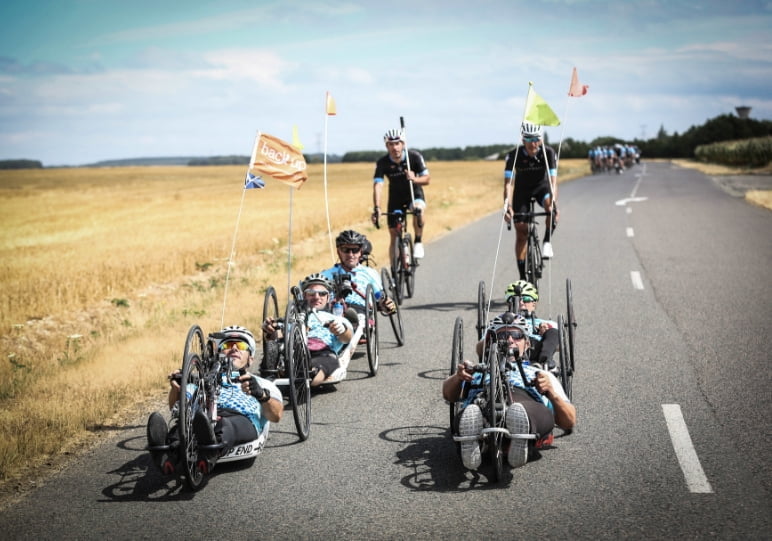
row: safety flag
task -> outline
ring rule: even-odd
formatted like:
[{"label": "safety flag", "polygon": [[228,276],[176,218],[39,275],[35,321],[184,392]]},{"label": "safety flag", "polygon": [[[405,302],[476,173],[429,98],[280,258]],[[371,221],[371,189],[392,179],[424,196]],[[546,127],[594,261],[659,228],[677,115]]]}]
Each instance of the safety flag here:
[{"label": "safety flag", "polygon": [[308,178],[306,161],[301,151],[288,143],[276,137],[263,133],[259,133],[256,139],[250,163],[250,171],[272,178],[299,189]]},{"label": "safety flag", "polygon": [[579,81],[576,67],[574,67],[573,70],[569,92],[569,97],[580,97],[586,95],[588,91],[589,86],[580,83]]},{"label": "safety flag", "polygon": [[251,172],[247,171],[245,181],[244,189],[261,189],[265,187],[265,183],[260,176],[253,175]]},{"label": "safety flag", "polygon": [[560,120],[554,112],[549,106],[533,89],[533,83],[529,83],[529,89],[527,97],[524,120],[540,125],[552,126],[556,126],[560,125]]},{"label": "safety flag", "polygon": [[297,126],[293,126],[293,141],[292,145],[299,150],[303,151],[304,147],[299,138]]},{"label": "safety flag", "polygon": [[328,91],[326,94],[326,114],[330,116],[336,115],[336,105],[334,100]]}]

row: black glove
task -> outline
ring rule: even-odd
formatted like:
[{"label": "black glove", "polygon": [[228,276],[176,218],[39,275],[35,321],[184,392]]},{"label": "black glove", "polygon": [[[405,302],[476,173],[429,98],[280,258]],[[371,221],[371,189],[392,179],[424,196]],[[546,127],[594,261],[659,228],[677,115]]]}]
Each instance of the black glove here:
[{"label": "black glove", "polygon": [[266,402],[270,398],[270,394],[259,384],[256,377],[252,377],[249,381],[249,393],[254,397],[261,403]]}]

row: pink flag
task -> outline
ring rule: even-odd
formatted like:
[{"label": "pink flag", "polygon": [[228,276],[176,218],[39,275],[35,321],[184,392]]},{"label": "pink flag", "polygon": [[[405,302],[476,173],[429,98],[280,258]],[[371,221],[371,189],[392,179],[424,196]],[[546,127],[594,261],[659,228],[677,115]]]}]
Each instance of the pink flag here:
[{"label": "pink flag", "polygon": [[574,97],[580,97],[586,95],[588,91],[589,85],[584,85],[579,82],[577,71],[574,66],[569,92],[569,96]]}]

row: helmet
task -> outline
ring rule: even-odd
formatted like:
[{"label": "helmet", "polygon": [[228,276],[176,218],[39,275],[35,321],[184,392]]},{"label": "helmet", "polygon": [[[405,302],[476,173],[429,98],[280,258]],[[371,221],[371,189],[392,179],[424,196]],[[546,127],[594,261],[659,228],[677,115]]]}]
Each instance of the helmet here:
[{"label": "helmet", "polygon": [[302,281],[301,286],[303,290],[307,289],[310,285],[315,284],[320,284],[324,286],[328,291],[332,291],[333,286],[329,279],[323,275],[319,273],[314,273],[309,275]]},{"label": "helmet", "polygon": [[367,243],[367,239],[364,235],[353,230],[345,230],[340,233],[336,239],[336,246],[340,246],[346,244],[356,245],[363,246]]},{"label": "helmet", "polygon": [[506,328],[517,327],[527,336],[528,335],[527,326],[527,321],[523,315],[510,312],[505,312],[492,320],[489,326],[496,333]]},{"label": "helmet", "polygon": [[388,143],[392,141],[400,141],[404,142],[404,136],[402,130],[396,129],[389,129],[384,135],[384,142]]},{"label": "helmet", "polygon": [[230,340],[244,340],[249,346],[250,354],[254,354],[256,347],[254,336],[251,331],[241,326],[229,326],[224,328],[219,332],[224,336],[221,342],[224,342]]},{"label": "helmet", "polygon": [[531,297],[538,302],[539,296],[538,291],[534,285],[524,280],[519,280],[508,285],[505,294],[505,299],[508,300],[513,296],[527,296]]},{"label": "helmet", "polygon": [[521,136],[526,137],[542,137],[542,126],[532,123],[527,121],[522,123],[521,128]]}]

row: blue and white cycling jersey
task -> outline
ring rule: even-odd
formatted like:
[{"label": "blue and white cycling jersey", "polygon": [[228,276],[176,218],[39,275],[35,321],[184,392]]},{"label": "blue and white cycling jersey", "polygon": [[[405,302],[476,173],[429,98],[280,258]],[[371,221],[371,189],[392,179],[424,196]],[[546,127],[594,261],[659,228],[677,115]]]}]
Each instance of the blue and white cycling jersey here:
[{"label": "blue and white cycling jersey", "polygon": [[552,328],[557,328],[557,322],[550,320],[543,319],[536,317],[532,315],[531,317],[526,317],[526,329],[531,340],[542,341],[542,336],[538,333],[538,329],[542,323],[547,323]]},{"label": "blue and white cycling jersey", "polygon": [[[508,372],[508,382],[510,386],[524,390],[537,401],[540,402],[552,411],[554,411],[552,403],[547,397],[539,393],[535,387],[530,387],[525,385],[520,374],[519,370],[516,368]],[[489,377],[486,376],[485,381],[482,381],[483,374],[478,372],[473,375],[473,379],[471,383],[464,383],[462,389],[467,386],[471,386],[468,394],[461,404],[465,407],[472,402],[477,395],[483,390],[489,381]],[[569,401],[560,383],[552,373],[546,372],[551,380],[553,389],[564,401],[569,402]],[[543,371],[526,364],[523,369],[528,379],[533,380],[538,372]]]},{"label": "blue and white cycling jersey", "polygon": [[372,284],[375,293],[384,292],[379,273],[371,268],[360,264],[350,271],[346,271],[339,263],[320,273],[332,282],[337,274],[351,274],[352,285],[356,285],[356,290],[346,297],[343,301],[349,306],[354,305],[364,307],[365,303],[364,297],[368,285]]},{"label": "blue and white cycling jersey", "polygon": [[341,341],[338,336],[331,332],[326,324],[335,321],[339,321],[349,330],[353,330],[350,322],[345,318],[333,315],[329,312],[321,310],[308,314],[307,319],[309,349],[314,349],[312,346],[312,338],[322,342],[334,352],[337,354],[348,344]]}]

